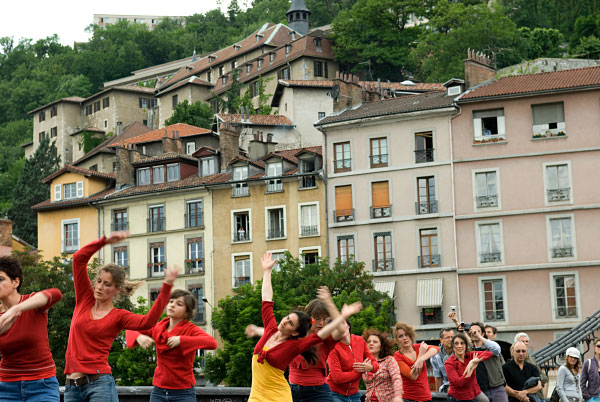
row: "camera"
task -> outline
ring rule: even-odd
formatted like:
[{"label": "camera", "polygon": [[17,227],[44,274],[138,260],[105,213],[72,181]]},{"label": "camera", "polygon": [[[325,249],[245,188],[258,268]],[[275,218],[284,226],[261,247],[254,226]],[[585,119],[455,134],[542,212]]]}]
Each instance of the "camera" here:
[{"label": "camera", "polygon": [[452,312],[456,312],[456,306],[450,306],[450,311]]},{"label": "camera", "polygon": [[471,327],[471,325],[469,324],[467,324],[463,322],[460,323],[460,324],[464,329],[465,331],[469,331]]}]

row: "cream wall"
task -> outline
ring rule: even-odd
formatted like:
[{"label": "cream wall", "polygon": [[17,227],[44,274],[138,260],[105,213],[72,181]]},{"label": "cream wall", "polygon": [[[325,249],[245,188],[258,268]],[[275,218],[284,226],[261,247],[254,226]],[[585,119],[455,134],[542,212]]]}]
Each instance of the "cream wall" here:
[{"label": "cream wall", "polygon": [[57,108],[57,116],[50,117],[52,106],[45,108],[45,120],[39,123],[39,111],[33,114],[33,140],[32,155],[38,148],[40,143],[39,138],[39,132],[44,131],[48,137],[53,127],[57,128],[57,137],[50,137],[50,140],[55,142],[58,154],[61,159],[61,166],[72,162],[72,158],[71,154],[72,150],[70,134],[78,130],[82,124],[82,117],[79,104],[68,102],[59,102],[55,105]]},{"label": "cream wall", "polygon": [[76,166],[87,169],[90,169],[90,167],[96,165],[99,172],[108,173],[113,173],[113,164],[116,160],[116,156],[112,153],[100,152],[93,156],[76,165]]},{"label": "cream wall", "polygon": [[176,94],[178,97],[178,104],[186,100],[191,104],[197,101],[202,101],[211,93],[207,87],[189,84],[187,84],[158,96],[158,127],[161,128],[165,127],[165,120],[169,119],[172,115],[174,110],[172,106],[172,99]]}]

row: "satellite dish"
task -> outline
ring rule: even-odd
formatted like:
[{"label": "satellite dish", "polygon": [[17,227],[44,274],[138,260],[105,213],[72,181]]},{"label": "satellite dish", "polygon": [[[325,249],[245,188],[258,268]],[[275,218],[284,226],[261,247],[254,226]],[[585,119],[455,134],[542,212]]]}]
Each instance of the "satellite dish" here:
[{"label": "satellite dish", "polygon": [[334,85],[332,89],[330,94],[333,99],[337,99],[338,98],[340,93],[340,88],[338,84]]}]

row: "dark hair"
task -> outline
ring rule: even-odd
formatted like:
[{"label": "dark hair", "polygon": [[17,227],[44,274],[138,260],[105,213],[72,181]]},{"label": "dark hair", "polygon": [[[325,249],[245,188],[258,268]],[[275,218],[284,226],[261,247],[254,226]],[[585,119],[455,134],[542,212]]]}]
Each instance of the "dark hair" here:
[{"label": "dark hair", "polygon": [[488,328],[491,328],[493,334],[496,334],[497,332],[497,328],[491,325],[487,324],[486,323],[484,330]]},{"label": "dark hair", "polygon": [[303,311],[307,314],[312,317],[330,317],[325,303],[319,299],[314,299],[306,305]]},{"label": "dark hair", "polygon": [[461,332],[460,332],[455,335],[454,336],[452,340],[452,348],[454,352],[454,344],[456,339],[461,339],[465,344],[465,355],[469,350],[470,342],[465,334]]},{"label": "dark hair", "polygon": [[474,327],[472,326],[477,326],[481,329],[482,335],[482,337],[487,339],[487,337],[485,333],[485,326],[483,323],[479,322],[473,322],[470,324],[470,328]]},{"label": "dark hair", "polygon": [[453,333],[455,329],[451,327],[445,327],[447,328],[442,328],[439,333],[439,337],[441,340],[444,336],[444,333],[452,331]]},{"label": "dark hair", "polygon": [[298,310],[294,310],[289,314],[296,314],[298,318],[298,325],[295,331],[299,334],[291,337],[294,339],[303,338],[307,333],[311,326],[311,321],[312,323],[311,317],[307,314],[303,312]]},{"label": "dark hair", "polygon": [[186,309],[186,314],[185,318],[190,321],[195,315],[197,305],[197,301],[190,291],[180,289],[176,289],[172,291],[170,296],[170,300],[175,299],[182,297],[184,301]]},{"label": "dark hair", "polygon": [[23,283],[23,271],[19,262],[18,259],[12,256],[5,256],[0,258],[0,271],[4,272],[11,280],[19,279],[19,284],[17,287],[17,291],[18,293]]},{"label": "dark hair", "polygon": [[352,333],[352,325],[349,319],[346,319],[346,323],[348,326],[348,330],[351,335]]},{"label": "dark hair", "polygon": [[392,342],[388,338],[388,333],[383,333],[376,329],[372,328],[363,331],[363,337],[366,342],[370,336],[377,336],[381,344],[381,348],[379,354],[379,359],[389,356],[393,355],[393,349]]}]

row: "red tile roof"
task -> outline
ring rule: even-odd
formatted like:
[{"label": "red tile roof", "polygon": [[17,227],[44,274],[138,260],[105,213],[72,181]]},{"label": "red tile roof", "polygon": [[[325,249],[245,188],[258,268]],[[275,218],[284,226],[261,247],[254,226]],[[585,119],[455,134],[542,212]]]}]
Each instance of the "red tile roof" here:
[{"label": "red tile roof", "polygon": [[600,88],[600,66],[586,68],[521,75],[504,77],[496,81],[474,88],[460,97],[458,102],[469,100],[475,100],[492,97],[501,97],[532,94],[563,90],[572,90],[588,88]]},{"label": "red tile roof", "polygon": [[278,82],[283,85],[289,87],[309,87],[328,88],[332,88],[335,83],[331,80],[281,80],[281,78]]},{"label": "red tile roof", "polygon": [[360,81],[360,86],[369,86],[377,89],[380,84],[383,89],[390,89],[409,92],[412,91],[445,91],[446,89],[443,85],[443,83],[414,83],[414,85],[406,85],[399,82],[384,82],[378,83],[377,81]]},{"label": "red tile roof", "polygon": [[[280,115],[249,115],[250,124],[254,125],[265,126],[293,126],[293,124],[287,117]],[[217,114],[216,116],[220,121],[241,124],[241,114]]]},{"label": "red tile roof", "polygon": [[77,97],[64,97],[66,98],[61,98],[44,105],[41,106],[28,112],[28,114],[32,114],[36,112],[49,107],[55,104],[57,104],[61,102],[74,103],[79,104],[85,100],[85,98]]},{"label": "red tile roof", "polygon": [[96,177],[107,180],[115,180],[115,175],[112,173],[109,174],[87,169],[82,168],[71,165],[65,165],[64,167],[58,170],[52,174],[43,179],[43,183],[49,183],[55,178],[61,175],[66,172],[70,172],[80,174],[86,177]]},{"label": "red tile roof", "polygon": [[107,199],[111,199],[143,194],[179,189],[199,187],[206,183],[206,177],[200,177],[196,174],[194,174],[181,180],[172,182],[167,182],[159,184],[153,184],[127,187],[122,189],[113,191],[102,197],[102,200]]},{"label": "red tile roof", "polygon": [[145,157],[132,163],[133,166],[135,166],[154,163],[155,162],[171,160],[182,160],[195,165],[199,161],[195,158],[186,154],[180,154],[171,152],[169,153],[165,153],[155,156]]},{"label": "red tile roof", "polygon": [[219,152],[212,147],[208,146],[202,146],[196,150],[192,155],[194,157],[199,158],[205,156],[210,156],[215,155]]},{"label": "red tile roof", "polygon": [[183,123],[177,123],[172,125],[145,133],[131,138],[113,143],[111,146],[124,146],[130,144],[135,144],[159,141],[165,136],[165,132],[171,137],[173,131],[179,131],[179,137],[185,137],[195,135],[212,133],[212,131],[207,129],[194,126]]},{"label": "red tile roof", "polygon": [[196,85],[209,87],[213,87],[214,85],[210,83],[195,76],[193,76],[188,79],[181,80],[181,81],[168,87],[165,90],[157,92],[156,96],[159,96],[186,85]]},{"label": "red tile roof", "polygon": [[48,210],[72,207],[76,206],[87,205],[89,202],[98,200],[111,193],[115,190],[111,187],[101,191],[88,197],[67,200],[57,201],[52,202],[50,199],[44,201],[33,206],[32,205],[32,209],[38,211],[44,210]]}]

